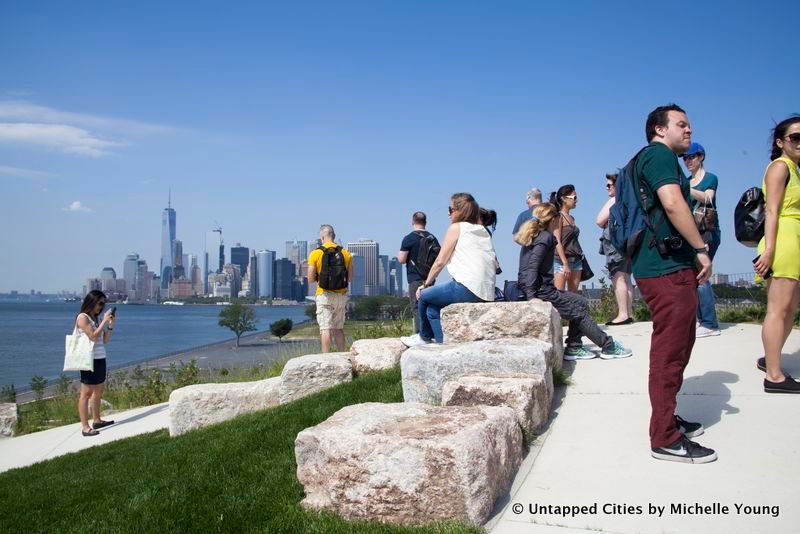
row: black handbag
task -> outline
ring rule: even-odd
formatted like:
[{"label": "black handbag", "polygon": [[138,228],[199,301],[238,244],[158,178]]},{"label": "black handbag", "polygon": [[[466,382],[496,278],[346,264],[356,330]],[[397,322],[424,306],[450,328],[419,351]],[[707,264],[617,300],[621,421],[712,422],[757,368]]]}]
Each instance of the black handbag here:
[{"label": "black handbag", "polygon": [[580,281],[586,281],[594,277],[595,275],[590,266],[584,254],[581,258],[582,267]]}]

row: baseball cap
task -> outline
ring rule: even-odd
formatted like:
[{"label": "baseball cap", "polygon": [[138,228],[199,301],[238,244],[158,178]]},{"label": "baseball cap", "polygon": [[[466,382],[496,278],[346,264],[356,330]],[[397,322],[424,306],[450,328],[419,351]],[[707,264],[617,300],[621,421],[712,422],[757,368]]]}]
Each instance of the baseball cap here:
[{"label": "baseball cap", "polygon": [[701,153],[705,155],[705,150],[703,146],[701,144],[697,143],[691,143],[690,147],[689,148],[683,155],[684,156],[695,155],[693,154]]}]

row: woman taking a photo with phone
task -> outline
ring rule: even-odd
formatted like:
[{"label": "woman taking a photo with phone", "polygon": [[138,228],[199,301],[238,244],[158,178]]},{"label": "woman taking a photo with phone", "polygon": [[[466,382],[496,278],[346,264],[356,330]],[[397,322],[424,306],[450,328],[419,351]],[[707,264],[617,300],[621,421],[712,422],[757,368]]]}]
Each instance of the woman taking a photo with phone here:
[{"label": "woman taking a photo with phone", "polygon": [[754,262],[754,270],[760,278],[767,279],[767,311],[762,328],[762,339],[765,355],[757,361],[758,368],[766,372],[763,389],[769,393],[800,393],[800,384],[781,370],[781,357],[782,349],[792,329],[800,301],[800,288],[797,283],[800,278],[800,175],[797,170],[800,159],[800,116],[795,115],[779,123],[773,130],[771,161],[767,168],[762,187],[766,202],[764,236],[758,246],[759,255]]},{"label": "woman taking a photo with phone", "polygon": [[[81,379],[80,393],[78,403],[78,410],[81,423],[83,436],[93,436],[99,434],[98,429],[111,425],[115,421],[105,421],[100,418],[101,402],[107,372],[105,346],[110,340],[112,333],[115,316],[115,308],[105,314],[102,320],[98,320],[107,300],[106,294],[98,290],[92,290],[86,295],[81,306],[80,312],[76,319],[77,335],[84,335],[94,342],[93,351],[93,371],[80,371]],[[90,397],[92,401],[92,410],[93,420],[91,428],[88,421],[88,405]]]}]

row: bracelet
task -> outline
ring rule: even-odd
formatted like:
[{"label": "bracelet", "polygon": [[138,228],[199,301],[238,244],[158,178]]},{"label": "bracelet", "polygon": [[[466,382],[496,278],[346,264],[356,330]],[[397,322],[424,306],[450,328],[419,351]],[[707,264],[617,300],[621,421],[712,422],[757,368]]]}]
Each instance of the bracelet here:
[{"label": "bracelet", "polygon": [[110,327],[111,328],[106,329],[109,331],[112,331],[114,329]]}]

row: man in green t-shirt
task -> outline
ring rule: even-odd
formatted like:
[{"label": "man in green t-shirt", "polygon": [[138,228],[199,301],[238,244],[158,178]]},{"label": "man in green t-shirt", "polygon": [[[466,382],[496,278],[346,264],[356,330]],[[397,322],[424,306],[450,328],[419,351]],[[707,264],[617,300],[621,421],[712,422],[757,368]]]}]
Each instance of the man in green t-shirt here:
[{"label": "man in green t-shirt", "polygon": [[651,404],[650,435],[652,456],[658,459],[691,463],[705,463],[716,460],[716,452],[687,439],[703,433],[703,425],[686,421],[676,415],[677,397],[695,340],[695,317],[697,306],[697,285],[706,281],[711,276],[712,266],[708,252],[695,224],[689,206],[690,186],[676,158],[690,147],[691,128],[685,112],[676,104],[656,108],[647,117],[646,134],[649,145],[639,154],[634,169],[634,179],[646,192],[644,207],[652,227],[645,230],[641,244],[633,255],[633,272],[642,295],[651,312],[653,327],[650,352],[649,393]]}]

